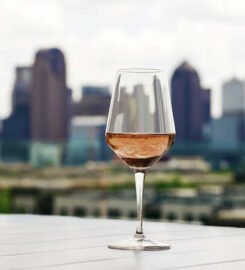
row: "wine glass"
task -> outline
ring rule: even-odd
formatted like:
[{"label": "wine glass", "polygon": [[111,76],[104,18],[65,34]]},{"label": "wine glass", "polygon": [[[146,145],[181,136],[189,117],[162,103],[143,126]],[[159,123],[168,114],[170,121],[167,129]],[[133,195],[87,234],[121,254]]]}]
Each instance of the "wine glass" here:
[{"label": "wine glass", "polygon": [[169,90],[165,74],[161,70],[155,69],[120,69],[118,73],[115,88],[111,100],[106,130],[106,142],[119,158],[128,166],[133,169],[135,176],[137,207],[137,215],[138,223],[136,228],[136,232],[132,238],[110,244],[108,248],[119,249],[142,250],[157,250],[168,249],[171,247],[167,244],[152,240],[144,236],[142,222],[142,209],[144,182],[146,169],[150,167],[160,159],[167,152],[174,142],[175,136],[175,128]]}]

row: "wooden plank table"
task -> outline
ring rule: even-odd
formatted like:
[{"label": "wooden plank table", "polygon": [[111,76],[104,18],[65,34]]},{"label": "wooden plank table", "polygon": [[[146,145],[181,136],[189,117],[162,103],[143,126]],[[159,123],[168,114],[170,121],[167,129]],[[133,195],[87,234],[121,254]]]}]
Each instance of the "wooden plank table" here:
[{"label": "wooden plank table", "polygon": [[131,270],[149,269],[153,270],[176,269],[209,270],[245,269],[245,229],[233,228],[212,227],[156,222],[144,222],[146,235],[155,239],[171,243],[171,249],[163,251],[125,251],[108,249],[106,244],[131,236],[135,228],[135,221],[96,219],[86,219],[71,217],[20,215],[0,215],[0,269],[45,269],[58,270],[97,269],[101,270],[106,269]]}]

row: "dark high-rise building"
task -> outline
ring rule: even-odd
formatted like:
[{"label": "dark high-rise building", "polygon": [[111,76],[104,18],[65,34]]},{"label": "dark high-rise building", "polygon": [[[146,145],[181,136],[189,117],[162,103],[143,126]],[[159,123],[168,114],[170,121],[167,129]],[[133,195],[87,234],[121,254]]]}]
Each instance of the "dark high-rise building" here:
[{"label": "dark high-rise building", "polygon": [[33,70],[33,79],[31,89],[32,94],[31,105],[31,136],[33,140],[43,142],[47,141],[54,142],[63,142],[67,137],[69,115],[68,103],[69,95],[66,84],[66,67],[63,53],[57,48],[39,50],[36,54]]},{"label": "dark high-rise building", "polygon": [[[68,127],[69,125],[70,120],[72,117],[72,110],[73,100],[72,93],[72,89],[68,87],[67,89],[67,93],[66,104],[67,111],[66,116],[67,114],[67,119]],[[68,128],[69,131],[69,127]]]},{"label": "dark high-rise building", "polygon": [[32,67],[16,67],[16,77],[13,90],[12,97],[12,113],[7,119],[3,120],[3,124],[2,127],[3,131],[2,136],[4,140],[26,140],[30,138],[30,87],[32,79]]},{"label": "dark high-rise building", "polygon": [[92,86],[84,86],[82,89],[82,99],[78,102],[76,102],[73,106],[73,115],[79,116],[92,115],[107,115],[109,110],[110,100],[111,96],[108,88],[106,87]]},{"label": "dark high-rise building", "polygon": [[30,107],[30,87],[32,79],[32,67],[17,67],[16,70],[16,78],[14,86],[14,90],[12,94],[12,107],[13,111],[20,107]]},{"label": "dark high-rise building", "polygon": [[206,123],[210,123],[211,119],[211,90],[209,89],[203,89],[202,94],[203,113],[203,121],[206,125]]},{"label": "dark high-rise building", "polygon": [[108,87],[94,86],[83,86],[82,89],[82,94],[84,98],[86,98],[92,96],[99,96],[101,97],[110,95]]},{"label": "dark high-rise building", "polygon": [[198,74],[194,68],[187,62],[183,62],[174,72],[171,80],[172,98],[173,110],[176,128],[176,132],[177,142],[202,142],[202,131],[204,123],[208,120],[210,113],[210,96],[209,91],[203,90],[200,84],[200,79]]},{"label": "dark high-rise building", "polygon": [[2,122],[2,157],[4,160],[19,161],[24,161],[28,160],[29,147],[28,142],[30,138],[30,89],[32,78],[32,67],[16,67],[16,77],[12,94],[12,112],[10,116]]}]

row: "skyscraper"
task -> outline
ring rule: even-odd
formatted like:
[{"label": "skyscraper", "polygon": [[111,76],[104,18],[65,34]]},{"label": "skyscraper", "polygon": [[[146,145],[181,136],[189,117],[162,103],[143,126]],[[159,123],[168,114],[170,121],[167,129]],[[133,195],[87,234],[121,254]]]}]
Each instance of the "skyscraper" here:
[{"label": "skyscraper", "polygon": [[226,114],[225,114],[221,117],[217,119],[213,119],[212,124],[212,145],[213,149],[217,150],[221,150],[225,151],[229,150],[236,151],[241,151],[243,148],[245,138],[244,133],[245,128],[244,124],[244,117],[242,113],[228,113]]},{"label": "skyscraper", "polygon": [[245,86],[244,82],[236,78],[232,78],[232,79],[224,83],[222,87],[222,116],[218,119],[213,120],[212,125],[213,134],[212,138],[213,146],[221,148],[225,150],[232,149],[237,151],[242,150],[245,138],[245,120],[244,116],[245,112]]},{"label": "skyscraper", "polygon": [[25,161],[28,160],[28,145],[28,141],[30,138],[30,89],[32,78],[32,67],[16,67],[16,75],[13,92],[12,93],[12,113],[8,118],[3,120],[2,125],[2,158],[5,160]]},{"label": "skyscraper", "polygon": [[202,131],[205,120],[208,116],[208,112],[204,112],[205,107],[207,111],[210,107],[210,96],[208,92],[204,92],[200,84],[200,79],[198,73],[188,62],[184,62],[174,71],[171,82],[173,111],[176,126],[176,130],[177,142],[202,142]]},{"label": "skyscraper", "polygon": [[66,69],[64,55],[58,48],[39,50],[36,54],[33,70],[33,79],[31,89],[32,94],[31,105],[31,135],[33,140],[43,142],[47,141],[52,142],[62,142],[67,138],[69,110],[67,107],[69,95],[67,92],[66,79]]},{"label": "skyscraper", "polygon": [[8,118],[3,121],[3,132],[2,137],[6,140],[25,140],[29,139],[30,135],[30,89],[32,78],[32,67],[16,67],[16,77],[12,94],[12,113]]},{"label": "skyscraper", "polygon": [[100,161],[111,160],[112,154],[105,142],[106,116],[78,116],[73,118],[70,123],[70,132],[69,141],[67,146],[66,159],[67,164],[75,165],[79,165],[90,160]]},{"label": "skyscraper", "polygon": [[82,89],[82,99],[78,102],[76,102],[73,106],[73,115],[77,116],[94,115],[107,115],[108,113],[111,95],[108,87],[92,86],[84,86]]},{"label": "skyscraper", "polygon": [[12,94],[12,110],[14,111],[20,107],[30,107],[30,87],[32,79],[32,67],[17,67],[16,70],[16,78],[14,86],[14,90]]},{"label": "skyscraper", "polygon": [[202,93],[203,113],[203,122],[206,124],[210,123],[211,119],[211,90],[209,89],[202,89],[204,90],[200,93]]},{"label": "skyscraper", "polygon": [[150,105],[149,96],[145,93],[144,86],[143,84],[135,84],[133,88],[133,93],[131,99],[132,100],[128,102],[130,107],[132,108],[129,107],[129,111],[134,112],[135,116],[134,118],[128,119],[129,121],[130,119],[131,130],[139,130],[142,132],[153,131],[154,129],[153,125],[154,126],[152,114],[150,112]]},{"label": "skyscraper", "polygon": [[236,78],[232,78],[232,79],[224,83],[222,87],[222,93],[223,105],[222,103],[223,114],[232,113],[238,113],[244,111],[245,111],[245,83],[242,81]]}]

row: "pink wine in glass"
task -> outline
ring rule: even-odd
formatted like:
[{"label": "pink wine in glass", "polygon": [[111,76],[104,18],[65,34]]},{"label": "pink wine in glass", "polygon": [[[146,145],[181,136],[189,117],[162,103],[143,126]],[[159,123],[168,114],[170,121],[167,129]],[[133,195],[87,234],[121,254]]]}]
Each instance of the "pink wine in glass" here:
[{"label": "pink wine in glass", "polygon": [[136,169],[141,169],[147,168],[151,166],[159,160],[169,149],[172,145],[175,138],[175,134],[144,134],[122,133],[107,133],[106,136],[107,143],[120,159],[121,159],[130,167]]}]

